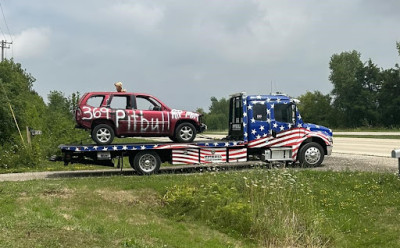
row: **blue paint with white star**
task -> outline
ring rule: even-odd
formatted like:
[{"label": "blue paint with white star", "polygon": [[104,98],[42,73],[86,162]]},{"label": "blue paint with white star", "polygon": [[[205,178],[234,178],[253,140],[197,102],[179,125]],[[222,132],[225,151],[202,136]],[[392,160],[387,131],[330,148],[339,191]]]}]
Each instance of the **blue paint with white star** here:
[{"label": "blue paint with white star", "polygon": [[[289,109],[293,104],[295,107],[293,100],[286,96],[282,95],[250,95],[243,98],[243,128],[245,142],[250,142],[264,137],[268,137],[272,135],[273,131],[277,133],[283,132],[295,128],[304,128],[314,132],[320,132],[328,136],[332,136],[332,131],[325,127],[313,124],[304,123],[300,114],[297,108],[295,110],[295,115],[294,122],[290,120],[283,122],[277,121],[276,118],[277,113],[275,111],[276,107],[285,108],[285,104]],[[266,110],[266,113],[261,112]],[[255,110],[257,107],[258,111]]]}]

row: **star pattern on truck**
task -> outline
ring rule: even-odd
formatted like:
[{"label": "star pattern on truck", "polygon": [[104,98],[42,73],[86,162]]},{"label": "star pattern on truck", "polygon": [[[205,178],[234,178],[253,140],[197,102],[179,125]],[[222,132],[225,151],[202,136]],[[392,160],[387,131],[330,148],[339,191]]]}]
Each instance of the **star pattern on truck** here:
[{"label": "star pattern on truck", "polygon": [[[260,96],[253,96],[247,99],[243,99],[243,128],[248,131],[244,133],[244,137],[248,139],[248,141],[256,140],[267,137],[272,136],[273,132],[280,133],[290,130],[294,128],[305,128],[310,131],[313,127],[309,125],[305,126],[304,125],[302,118],[298,111],[296,111],[295,116],[295,123],[289,123],[277,122],[274,117],[274,111],[276,107],[276,104],[287,104],[291,103],[287,97],[283,97],[277,96],[276,98],[272,98],[264,96],[258,95]],[[266,120],[262,121],[258,120],[254,115],[254,104],[259,104],[266,105]]]}]

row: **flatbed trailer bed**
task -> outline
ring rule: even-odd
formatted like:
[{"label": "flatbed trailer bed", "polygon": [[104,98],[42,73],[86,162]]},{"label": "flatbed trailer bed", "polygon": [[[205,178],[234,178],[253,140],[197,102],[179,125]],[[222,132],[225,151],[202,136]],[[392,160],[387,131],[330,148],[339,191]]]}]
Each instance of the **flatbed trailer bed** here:
[{"label": "flatbed trailer bed", "polygon": [[[151,174],[157,172],[161,163],[166,162],[176,165],[182,164],[187,165],[195,165],[213,163],[240,162],[244,162],[248,161],[247,146],[244,141],[206,140],[192,143],[157,142],[145,143],[147,142],[133,143],[122,143],[107,145],[83,144],[78,144],[60,145],[59,147],[64,155],[63,160],[66,165],[89,158],[96,162],[111,165],[111,159],[118,158],[129,157],[130,165],[141,174]],[[149,167],[146,171],[141,169],[135,165],[135,159],[139,154],[139,157],[145,156],[142,162]]]}]

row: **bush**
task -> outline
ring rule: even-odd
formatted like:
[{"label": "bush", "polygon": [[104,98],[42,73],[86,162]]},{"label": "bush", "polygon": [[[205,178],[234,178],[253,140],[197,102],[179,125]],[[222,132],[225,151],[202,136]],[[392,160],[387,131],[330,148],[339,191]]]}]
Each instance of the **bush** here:
[{"label": "bush", "polygon": [[7,169],[13,169],[21,167],[28,167],[33,168],[39,166],[43,160],[41,150],[38,145],[27,146],[21,145],[14,145],[6,148],[3,146],[0,152],[0,168]]}]

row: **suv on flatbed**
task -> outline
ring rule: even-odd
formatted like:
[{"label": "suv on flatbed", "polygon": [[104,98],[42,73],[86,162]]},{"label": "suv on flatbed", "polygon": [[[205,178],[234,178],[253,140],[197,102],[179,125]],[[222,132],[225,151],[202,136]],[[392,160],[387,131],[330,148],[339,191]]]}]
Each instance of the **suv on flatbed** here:
[{"label": "suv on flatbed", "polygon": [[176,142],[192,142],[198,133],[202,132],[206,129],[206,125],[202,123],[201,114],[192,112],[172,109],[153,96],[146,94],[122,92],[90,92],[83,95],[79,101],[75,116],[78,128],[90,129],[92,138],[98,145],[106,145],[111,143],[116,135],[117,137],[148,136],[166,136]]}]

